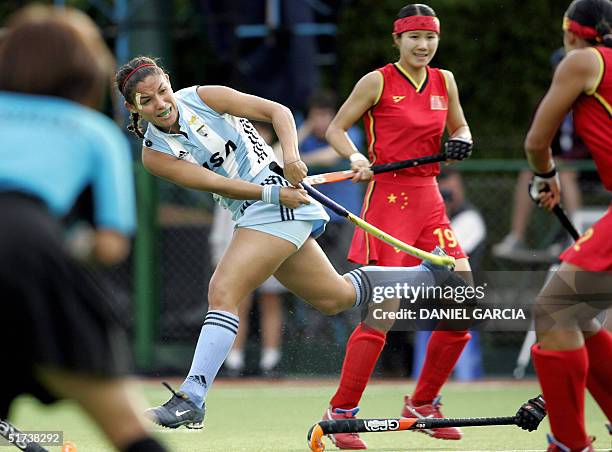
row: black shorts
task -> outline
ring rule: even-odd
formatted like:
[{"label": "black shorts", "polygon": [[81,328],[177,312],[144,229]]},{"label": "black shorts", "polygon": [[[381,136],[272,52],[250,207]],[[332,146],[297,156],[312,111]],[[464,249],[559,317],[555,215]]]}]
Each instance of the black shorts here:
[{"label": "black shorts", "polygon": [[0,335],[5,385],[0,393],[0,415],[4,416],[12,399],[22,393],[31,393],[47,403],[53,399],[38,384],[34,376],[34,366],[42,365],[92,375],[111,377],[126,373],[128,360],[126,335],[111,311],[110,295],[94,272],[72,258],[63,247],[62,226],[37,199],[14,193],[0,193],[0,210],[2,217],[0,224],[0,296],[2,311],[0,318]]}]

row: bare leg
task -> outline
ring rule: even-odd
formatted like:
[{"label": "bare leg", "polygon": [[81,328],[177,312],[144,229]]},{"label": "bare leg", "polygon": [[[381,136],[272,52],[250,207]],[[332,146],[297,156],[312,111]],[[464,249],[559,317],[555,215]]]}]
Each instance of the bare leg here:
[{"label": "bare leg", "polygon": [[563,188],[562,195],[563,204],[568,213],[571,214],[582,206],[581,194],[577,179],[578,175],[576,171],[568,170],[564,170],[559,173],[561,184]]},{"label": "bare leg", "polygon": [[239,326],[237,335],[234,344],[233,349],[238,350],[243,350],[248,336],[249,330],[249,321],[248,323],[251,307],[252,309],[252,296],[248,295],[240,304],[239,309],[239,317],[241,321]]},{"label": "bare leg", "polygon": [[280,348],[281,335],[282,329],[282,313],[281,298],[278,294],[272,293],[262,293],[259,300],[259,304],[261,311],[261,316],[262,344],[264,348]]},{"label": "bare leg", "polygon": [[352,307],[355,302],[356,294],[353,285],[346,279],[338,274],[314,239],[309,238],[298,252],[287,259],[278,269],[274,275],[285,287],[320,311],[327,315],[334,315]]},{"label": "bare leg", "polygon": [[[602,408],[608,408],[612,397],[609,388],[610,374],[609,359],[611,346],[608,333],[602,329],[588,339],[589,344],[586,348],[582,329],[598,328],[599,324],[591,320],[602,310],[609,306],[610,300],[603,299],[602,295],[610,294],[611,278],[603,273],[591,273],[564,261],[558,270],[543,288],[537,299],[534,313],[539,343],[532,348],[533,360],[547,404],[551,428],[556,440],[573,450],[579,450],[590,443],[584,425],[584,393],[587,386]],[[594,300],[590,300],[589,294],[593,294]]]},{"label": "bare leg", "polygon": [[149,436],[142,423],[139,414],[143,405],[136,395],[137,391],[131,389],[127,379],[106,379],[78,374],[71,372],[46,368],[41,368],[38,372],[40,380],[49,391],[61,398],[76,400],[98,425],[117,449],[122,450],[136,441]]},{"label": "bare leg", "polygon": [[514,199],[514,204],[512,216],[511,231],[516,239],[524,242],[533,204],[528,195],[527,188],[532,176],[531,172],[527,170],[520,171],[520,173],[516,183]]}]

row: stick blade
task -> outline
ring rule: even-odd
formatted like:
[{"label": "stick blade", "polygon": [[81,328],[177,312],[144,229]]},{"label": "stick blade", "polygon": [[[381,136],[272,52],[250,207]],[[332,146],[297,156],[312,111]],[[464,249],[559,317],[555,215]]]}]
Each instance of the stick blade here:
[{"label": "stick blade", "polygon": [[323,430],[319,424],[315,424],[315,425],[311,427],[308,433],[307,438],[308,446],[312,452],[322,452],[326,449],[322,439],[324,435]]}]

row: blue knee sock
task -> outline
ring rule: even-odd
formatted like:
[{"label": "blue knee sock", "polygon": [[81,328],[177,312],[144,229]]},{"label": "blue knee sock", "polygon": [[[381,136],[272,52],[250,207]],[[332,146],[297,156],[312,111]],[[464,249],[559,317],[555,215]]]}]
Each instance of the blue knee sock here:
[{"label": "blue knee sock", "polygon": [[205,397],[230,350],[236,337],[239,323],[239,318],[235,315],[225,311],[211,310],[206,314],[201,332],[198,340],[189,374],[180,389],[189,395],[190,399],[199,406],[203,406]]},{"label": "blue knee sock", "polygon": [[411,267],[389,267],[367,266],[353,270],[345,274],[354,286],[356,293],[355,307],[374,302],[377,302],[377,297],[382,296],[379,291],[386,287],[393,287],[397,284],[412,286],[430,286],[436,284],[436,278],[430,265],[422,265]]}]

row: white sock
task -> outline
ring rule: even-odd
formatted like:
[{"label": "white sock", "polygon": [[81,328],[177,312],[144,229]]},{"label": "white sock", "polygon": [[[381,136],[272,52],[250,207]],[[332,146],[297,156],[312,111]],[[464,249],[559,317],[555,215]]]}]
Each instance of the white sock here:
[{"label": "white sock", "polygon": [[225,361],[224,362],[224,366],[230,369],[235,370],[239,370],[243,369],[244,365],[244,350],[240,349],[233,348],[229,353]]},{"label": "white sock", "polygon": [[261,354],[260,363],[259,365],[262,370],[267,371],[272,369],[279,363],[281,356],[280,349],[272,347],[268,347],[263,349]]}]

